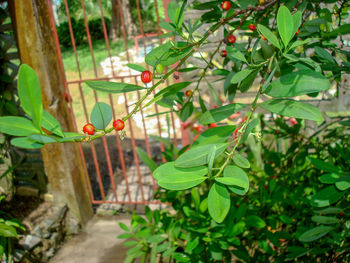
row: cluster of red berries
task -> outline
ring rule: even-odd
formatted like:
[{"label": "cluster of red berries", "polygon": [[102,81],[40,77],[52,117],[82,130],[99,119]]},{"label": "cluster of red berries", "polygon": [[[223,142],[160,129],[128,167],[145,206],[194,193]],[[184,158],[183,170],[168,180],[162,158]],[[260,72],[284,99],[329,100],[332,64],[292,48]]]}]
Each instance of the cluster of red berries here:
[{"label": "cluster of red berries", "polygon": [[[96,130],[96,129],[93,124],[89,123],[87,124],[85,124],[83,128],[83,132],[88,135],[94,135]],[[113,126],[115,129],[115,130],[119,131],[124,129],[125,125],[124,121],[120,119],[118,119],[113,122]]]}]

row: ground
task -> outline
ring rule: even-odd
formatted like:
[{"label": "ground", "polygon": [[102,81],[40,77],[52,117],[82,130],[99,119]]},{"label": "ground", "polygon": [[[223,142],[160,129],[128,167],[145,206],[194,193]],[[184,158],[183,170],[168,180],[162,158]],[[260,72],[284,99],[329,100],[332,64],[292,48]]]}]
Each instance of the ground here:
[{"label": "ground", "polygon": [[117,236],[125,232],[119,227],[119,222],[123,222],[124,224],[129,225],[131,220],[131,215],[115,215],[117,216],[103,217],[94,217],[82,232],[64,244],[64,245],[50,261],[50,263],[118,263],[122,263],[126,254],[126,249],[123,245],[124,239],[118,239]]}]

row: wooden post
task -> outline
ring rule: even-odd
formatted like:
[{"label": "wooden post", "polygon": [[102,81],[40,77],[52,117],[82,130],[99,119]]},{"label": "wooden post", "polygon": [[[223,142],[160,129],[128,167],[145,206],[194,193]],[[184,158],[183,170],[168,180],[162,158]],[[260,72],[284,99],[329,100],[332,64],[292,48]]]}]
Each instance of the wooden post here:
[{"label": "wooden post", "polygon": [[[58,54],[53,35],[49,13],[48,0],[12,0],[10,5],[14,27],[16,34],[18,46],[21,62],[29,65],[36,71],[41,86],[43,107],[57,119],[61,124],[64,131],[74,131],[73,127],[73,123],[67,103],[63,98],[64,90],[64,72],[60,67]],[[54,196],[55,202],[62,203],[66,203],[74,216],[84,225],[93,213],[88,191],[86,179],[83,169],[82,163],[77,144],[71,143],[62,144],[56,143],[43,146],[42,155],[46,172],[50,185],[50,190]]]}]

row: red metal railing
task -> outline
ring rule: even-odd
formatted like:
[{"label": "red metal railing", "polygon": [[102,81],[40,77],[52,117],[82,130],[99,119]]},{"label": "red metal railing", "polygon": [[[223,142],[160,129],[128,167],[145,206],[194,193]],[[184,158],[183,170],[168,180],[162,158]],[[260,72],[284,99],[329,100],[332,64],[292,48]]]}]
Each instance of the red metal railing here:
[{"label": "red metal railing", "polygon": [[[97,185],[92,185],[91,179],[93,175],[89,174],[89,170],[87,166],[85,153],[81,144],[79,144],[79,149],[83,162],[85,175],[87,179],[90,196],[93,204],[111,203],[128,204],[141,204],[160,203],[145,196],[142,172],[140,168],[140,161],[137,155],[133,121],[128,121],[127,126],[132,148],[132,154],[137,176],[138,191],[140,191],[141,201],[134,197],[129,184],[128,167],[125,159],[123,146],[118,132],[114,132],[117,144],[117,150],[121,168],[122,178],[125,182],[126,192],[125,196],[127,200],[120,200],[118,196],[119,186],[116,182],[116,173],[117,169],[116,164],[112,163],[109,146],[105,136],[102,137],[102,142],[104,157],[97,153],[96,146],[94,141],[90,142],[90,148],[95,169],[94,174],[97,180]],[[80,127],[77,123],[76,115],[77,113],[73,110],[78,106],[72,103],[71,90],[79,89],[79,98],[72,98],[78,101],[86,123],[89,122],[89,115],[83,86],[83,82],[87,80],[105,80],[109,81],[116,80],[122,82],[128,81],[137,84],[139,75],[132,74],[129,68],[129,75],[119,77],[112,62],[112,54],[101,0],[98,1],[98,6],[100,10],[101,20],[103,30],[105,46],[112,69],[112,76],[100,76],[96,62],[93,46],[93,41],[90,34],[87,12],[83,0],[80,1],[82,10],[88,46],[89,48],[93,71],[93,76],[83,77],[75,39],[72,24],[68,1],[64,0],[64,5],[76,67],[76,73],[78,73],[78,79],[68,79],[64,73],[64,80],[65,96],[68,100],[72,118],[74,122],[74,128],[76,132],[80,132]],[[145,54],[147,50],[147,38],[162,34],[159,24],[160,20],[159,9],[157,0],[154,1],[157,21],[157,34],[147,34],[144,32],[143,21],[141,14],[139,0],[136,0],[136,5],[140,32],[141,34],[135,37],[135,46],[137,51],[139,49],[138,40],[142,40],[143,49]],[[53,32],[60,59],[60,69],[65,73],[61,50],[53,13],[51,0],[47,0],[50,8],[50,13]],[[138,136],[143,133],[144,147],[149,157],[151,157],[151,149],[147,127],[143,111],[141,110],[142,132],[138,132]],[[128,45],[128,37],[122,9],[119,8],[121,23],[122,34],[127,61],[131,63]],[[173,144],[177,145],[176,131],[181,129],[176,127],[176,119],[172,112],[170,118],[174,139]],[[121,110],[114,103],[115,98],[112,94],[108,94],[108,102],[111,106],[114,119],[117,118],[116,109]],[[130,110],[128,103],[128,96],[124,92],[124,103],[125,113],[128,114]],[[159,115],[156,115],[158,136],[162,135],[161,123]],[[101,174],[101,165],[105,161],[107,165],[107,174]],[[106,193],[105,188],[106,176],[108,176],[110,181],[109,193]],[[167,18],[166,10],[169,0],[163,0],[163,5],[165,12],[165,17]],[[97,91],[93,91],[94,101],[98,102],[99,100]],[[159,113],[158,104],[154,104],[154,112]],[[152,176],[152,186],[155,190],[157,186]],[[160,142],[160,150],[164,152],[165,146]],[[107,194],[112,194],[114,198],[107,198]],[[121,7],[121,0],[116,0],[120,8]],[[137,99],[140,99],[140,92],[137,92]],[[161,161],[165,161],[163,155]],[[98,187],[99,192],[95,193]],[[162,43],[161,38],[158,43]],[[169,85],[169,81],[165,84]]]}]

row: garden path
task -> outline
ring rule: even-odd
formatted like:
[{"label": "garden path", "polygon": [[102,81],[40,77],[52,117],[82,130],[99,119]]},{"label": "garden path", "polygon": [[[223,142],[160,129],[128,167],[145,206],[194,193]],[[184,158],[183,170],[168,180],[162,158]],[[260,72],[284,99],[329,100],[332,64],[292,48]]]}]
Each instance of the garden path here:
[{"label": "garden path", "polygon": [[119,226],[119,222],[122,222],[127,225],[130,225],[130,215],[117,215],[110,217],[99,217],[97,216],[92,219],[81,233],[64,244],[50,261],[50,263],[118,263],[122,263],[126,254],[126,249],[123,245],[124,239],[119,239],[116,237],[124,232]]}]

